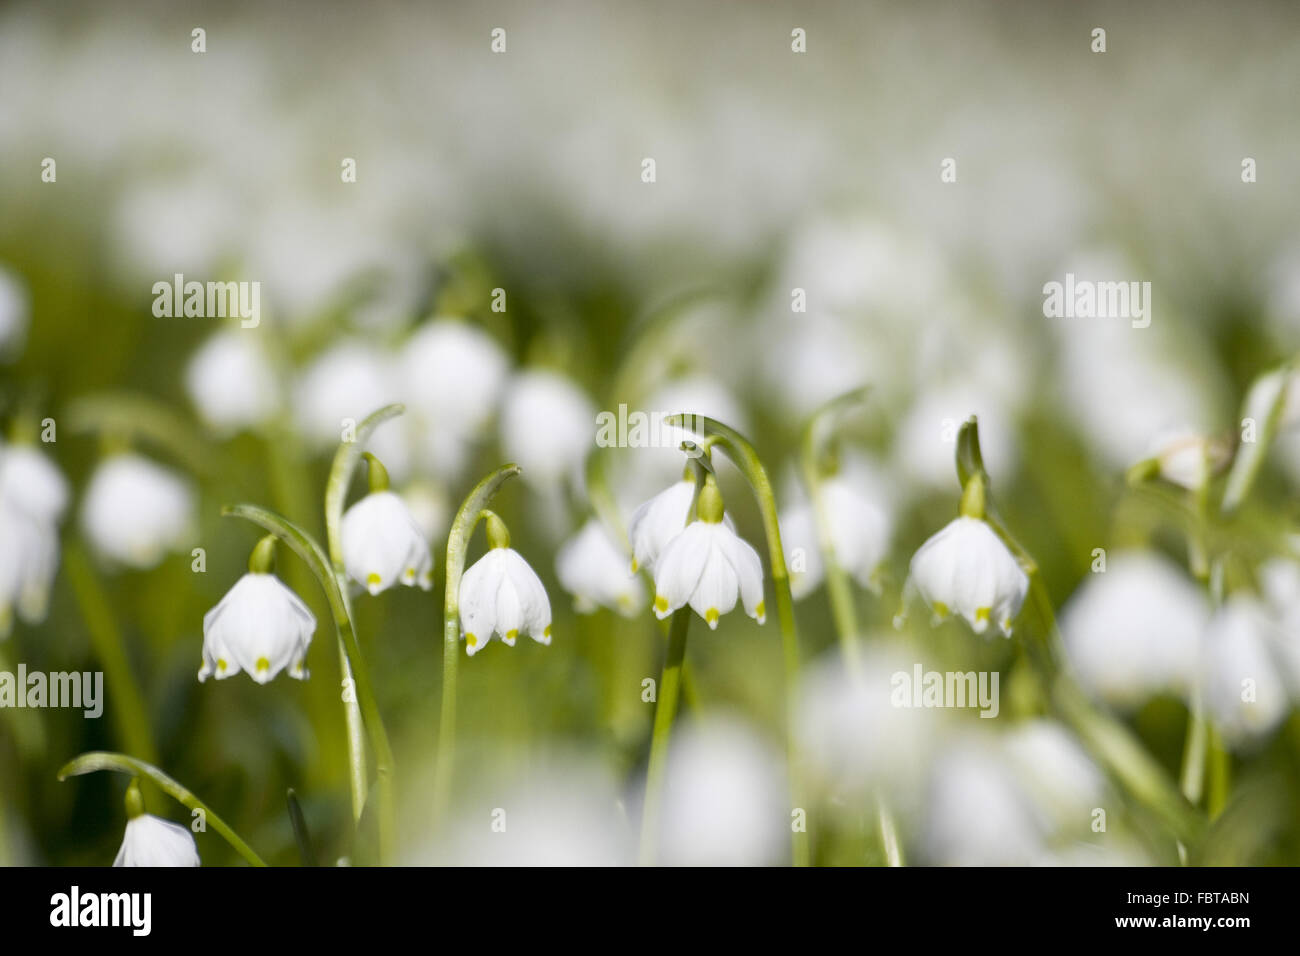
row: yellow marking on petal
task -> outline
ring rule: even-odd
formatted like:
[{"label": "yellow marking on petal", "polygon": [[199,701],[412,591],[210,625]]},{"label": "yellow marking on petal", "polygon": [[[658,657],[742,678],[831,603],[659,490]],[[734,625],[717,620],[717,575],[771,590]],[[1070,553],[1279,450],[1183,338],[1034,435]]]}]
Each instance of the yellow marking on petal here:
[{"label": "yellow marking on petal", "polygon": [[227,662],[223,659],[219,658],[217,661],[217,671],[220,673],[224,673],[228,666]]},{"label": "yellow marking on petal", "polygon": [[544,629],[543,634],[544,637],[549,638],[551,637],[551,625],[548,624]]},{"label": "yellow marking on petal", "polygon": [[982,622],[986,623],[990,621],[991,615],[991,608],[987,607],[977,608],[975,612],[975,620],[978,622]]},{"label": "yellow marking on petal", "polygon": [[634,558],[631,563],[631,572],[634,574],[639,571],[639,566],[638,561]]},{"label": "yellow marking on petal", "polygon": [[706,622],[712,625],[716,624],[718,622],[720,615],[718,609],[714,608],[709,608],[706,613],[705,618]]},{"label": "yellow marking on petal", "polygon": [[255,665],[258,672],[261,673],[269,670],[270,664],[269,660],[264,656],[258,658]]},{"label": "yellow marking on petal", "polygon": [[759,620],[764,619],[766,615],[765,608],[765,602],[760,601],[755,608],[755,615]]},{"label": "yellow marking on petal", "polygon": [[404,578],[407,583],[413,582],[415,580],[416,572],[412,566],[411,568],[407,568],[404,574]]},{"label": "yellow marking on petal", "polygon": [[667,612],[669,608],[667,598],[661,595],[656,595],[654,608],[659,612]]},{"label": "yellow marking on petal", "polygon": [[466,637],[467,643],[469,647],[473,647],[477,646],[478,641],[477,637],[473,634],[467,634]]},{"label": "yellow marking on petal", "polygon": [[933,609],[935,614],[941,618],[947,617],[950,613],[949,607],[944,602],[933,602]]},{"label": "yellow marking on petal", "polygon": [[367,575],[366,582],[367,586],[372,588],[377,587],[382,585],[382,576],[376,573],[371,573]]},{"label": "yellow marking on petal", "polygon": [[507,639],[511,640],[515,640],[518,635],[518,629],[510,629],[506,635]]}]

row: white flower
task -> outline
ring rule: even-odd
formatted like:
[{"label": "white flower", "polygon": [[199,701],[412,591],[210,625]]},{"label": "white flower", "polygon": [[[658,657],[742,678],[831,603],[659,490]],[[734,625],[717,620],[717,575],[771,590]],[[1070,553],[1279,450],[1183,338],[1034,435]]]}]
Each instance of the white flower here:
[{"label": "white flower", "polygon": [[1196,490],[1204,486],[1212,473],[1225,464],[1229,451],[1224,443],[1212,440],[1188,428],[1162,432],[1150,446],[1150,459],[1155,462],[1160,477],[1189,490]]},{"label": "white flower", "polygon": [[549,645],[551,641],[551,611],[547,594],[538,576],[516,551],[508,547],[493,547],[463,574],[459,593],[461,622],[468,654],[472,656],[496,635],[509,646],[513,646],[520,632],[526,633],[539,643]]},{"label": "white flower", "polygon": [[30,624],[40,623],[47,614],[49,593],[58,567],[59,537],[54,524],[36,520],[0,499],[0,639],[7,637],[11,630],[15,607],[22,619]]},{"label": "white flower", "polygon": [[133,453],[123,453],[107,458],[99,464],[91,478],[82,502],[81,523],[87,538],[99,554],[116,563],[140,569],[156,566],[169,550],[180,549],[188,543],[193,525],[193,494],[189,485],[174,472]]},{"label": "white flower", "polygon": [[711,629],[716,629],[720,615],[732,611],[740,597],[746,613],[762,624],[765,619],[764,588],[762,564],[756,550],[721,521],[695,520],[667,544],[654,566],[656,593],[654,606],[656,615],[662,619],[688,603],[708,624]]},{"label": "white flower", "polygon": [[11,505],[30,517],[42,522],[55,523],[61,519],[69,498],[68,483],[56,465],[43,452],[31,445],[18,444],[0,447],[0,501]]},{"label": "white flower", "polygon": [[141,814],[128,821],[123,841],[113,864],[114,867],[198,867],[200,862],[196,844],[188,828],[149,814]]},{"label": "white flower", "polygon": [[212,676],[222,680],[244,670],[258,684],[266,684],[287,667],[291,677],[304,680],[308,675],[303,663],[317,624],[314,616],[301,599],[273,574],[249,572],[241,577],[216,606],[204,615],[203,664],[197,676],[201,682]]},{"label": "white flower", "polygon": [[[872,576],[885,555],[892,530],[892,522],[887,512],[879,505],[880,495],[862,487],[857,477],[842,471],[823,480],[820,492],[829,527],[830,546],[838,564],[864,588],[878,591]],[[791,569],[792,590],[796,598],[801,598],[817,588],[825,574],[814,506],[805,502],[788,511],[781,522],[783,544],[789,564],[797,549],[802,571]]]},{"label": "white flower", "polygon": [[1013,621],[1020,611],[1029,587],[1028,577],[1008,548],[984,520],[961,515],[927,540],[911,559],[910,581],[940,619],[954,612],[963,616],[977,633],[983,634],[991,621],[1010,637]]},{"label": "white flower", "polygon": [[582,487],[582,466],[589,449],[594,445],[596,430],[596,409],[588,398],[570,379],[554,372],[534,370],[519,374],[511,384],[505,398],[500,423],[502,447],[506,457],[522,466],[524,476],[542,486],[554,486],[568,479],[576,487]]},{"label": "white flower", "polygon": [[1041,854],[1045,823],[1021,788],[1002,754],[982,741],[972,740],[954,747],[932,765],[929,797],[925,808],[924,854],[928,863],[949,866],[981,866],[1026,865]]},{"label": "white flower", "polygon": [[671,743],[666,769],[660,832],[660,861],[669,866],[756,866],[777,864],[784,858],[788,844],[789,811],[785,805],[785,786],[779,754],[740,720],[729,716],[713,716],[699,724],[687,724]]},{"label": "white flower", "polygon": [[1255,598],[1232,597],[1216,612],[1207,627],[1201,676],[1205,703],[1215,726],[1230,743],[1240,743],[1271,732],[1286,715],[1290,706],[1286,683],[1273,653],[1273,648],[1285,638],[1272,621],[1265,605]]},{"label": "white flower", "polygon": [[633,513],[629,527],[629,534],[633,551],[632,571],[644,568],[652,570],[660,554],[668,543],[685,528],[694,494],[695,482],[687,478],[675,483],[643,503]]},{"label": "white flower", "polygon": [[626,555],[600,521],[591,518],[580,531],[561,546],[556,556],[556,572],[561,585],[575,596],[575,604],[580,611],[592,612],[600,605],[628,616],[641,609],[645,602],[645,593],[640,579],[629,572]]},{"label": "white flower", "polygon": [[449,318],[438,318],[422,326],[405,344],[399,358],[399,370],[405,396],[413,411],[459,436],[470,435],[484,426],[492,415],[501,392],[509,362],[501,347],[487,334],[469,323]]},{"label": "white flower", "polygon": [[432,586],[433,559],[428,544],[411,512],[401,497],[390,490],[371,492],[351,506],[343,517],[340,531],[344,565],[350,577],[374,596],[398,583],[429,590]]},{"label": "white flower", "polygon": [[1192,689],[1198,667],[1199,647],[1208,614],[1204,596],[1182,570],[1160,555],[1137,552],[1112,554],[1105,571],[1090,575],[1064,605],[1060,617],[1061,632],[1070,661],[1081,683],[1099,697],[1116,706],[1130,707],[1161,691],[1184,693]]},{"label": "white flower", "polygon": [[190,360],[185,373],[186,389],[203,419],[217,430],[232,432],[261,424],[274,414],[279,403],[274,371],[250,330],[231,330],[217,333],[209,338]]}]

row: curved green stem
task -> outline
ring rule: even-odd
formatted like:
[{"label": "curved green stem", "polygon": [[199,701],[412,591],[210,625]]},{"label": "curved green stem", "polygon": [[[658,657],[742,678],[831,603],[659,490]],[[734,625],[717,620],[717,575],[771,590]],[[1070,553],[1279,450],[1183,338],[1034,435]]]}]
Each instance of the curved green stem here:
[{"label": "curved green stem", "polygon": [[457,673],[460,637],[459,588],[465,567],[469,540],[484,511],[503,483],[522,472],[518,465],[508,464],[487,475],[470,493],[462,504],[450,528],[446,552],[444,601],[442,697],[432,806],[435,821],[441,821],[449,799],[455,764],[455,740]]},{"label": "curved green stem", "polygon": [[63,766],[56,775],[61,782],[69,777],[103,770],[114,771],[147,778],[188,809],[201,811],[207,824],[211,825],[247,862],[256,867],[263,867],[267,865],[262,859],[228,824],[193,793],[162,771],[148,763],[122,754],[106,752],[90,752],[78,756]]},{"label": "curved green stem", "polygon": [[[365,728],[375,755],[379,805],[380,860],[386,863],[391,860],[396,846],[396,820],[393,790],[393,755],[380,713],[370,676],[356,639],[343,578],[332,571],[328,559],[318,543],[299,527],[280,516],[260,507],[245,504],[223,508],[223,515],[244,518],[275,534],[306,562],[318,579],[326,594],[337,631],[352,670],[356,700],[360,708]],[[354,760],[353,774],[364,773],[364,759],[359,766]]]},{"label": "curved green stem", "polygon": [[671,620],[668,647],[656,701],[652,738],[646,780],[640,842],[640,861],[642,865],[653,865],[655,861],[665,768],[672,727],[677,711],[686,643],[691,613],[689,606],[685,606],[674,612]]},{"label": "curved green stem", "polygon": [[207,444],[195,435],[195,426],[179,415],[169,406],[147,396],[115,392],[80,398],[70,403],[65,414],[69,429],[75,433],[97,433],[127,442],[142,439],[165,450],[189,470],[200,475],[212,475],[216,470],[216,463]]},{"label": "curved green stem", "polygon": [[[692,414],[677,414],[664,419],[666,424],[697,431],[713,446],[721,447],[735,463],[750,485],[761,513],[767,543],[782,638],[785,681],[787,740],[787,755],[793,807],[803,807],[802,777],[793,732],[793,712],[799,672],[799,642],[788,572],[780,535],[775,497],[768,475],[751,443],[735,430],[713,419]],[[793,830],[792,835],[792,858],[796,866],[808,865],[810,857],[807,830]]]},{"label": "curved green stem", "polygon": [[121,632],[101,583],[80,544],[74,541],[65,548],[64,564],[78,605],[81,611],[95,653],[104,669],[109,691],[114,702],[112,713],[123,745],[146,760],[157,760],[157,753],[143,696],[130,666]]}]

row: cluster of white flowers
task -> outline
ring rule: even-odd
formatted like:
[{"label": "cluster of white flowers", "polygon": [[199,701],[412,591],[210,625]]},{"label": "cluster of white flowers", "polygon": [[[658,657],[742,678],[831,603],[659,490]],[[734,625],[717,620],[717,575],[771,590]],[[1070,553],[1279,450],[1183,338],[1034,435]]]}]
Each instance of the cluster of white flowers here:
[{"label": "cluster of white flowers", "polygon": [[15,610],[25,622],[35,624],[45,619],[50,592],[59,561],[59,523],[68,504],[69,491],[66,480],[50,459],[34,445],[0,445],[0,640],[9,635]]}]

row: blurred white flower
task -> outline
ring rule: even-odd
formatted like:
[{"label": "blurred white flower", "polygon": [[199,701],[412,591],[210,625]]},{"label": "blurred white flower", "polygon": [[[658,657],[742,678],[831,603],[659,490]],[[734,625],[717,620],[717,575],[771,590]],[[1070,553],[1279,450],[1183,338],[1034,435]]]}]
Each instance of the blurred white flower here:
[{"label": "blurred white flower", "polygon": [[16,275],[0,266],[0,361],[15,357],[21,352],[25,341],[29,319],[29,304],[27,294]]},{"label": "blurred white flower", "polygon": [[0,638],[6,637],[11,629],[14,608],[28,624],[40,623],[46,616],[49,594],[57,571],[60,546],[57,526],[67,505],[69,493],[67,481],[54,463],[34,445],[15,444],[0,446]]},{"label": "blurred white flower", "polygon": [[781,761],[776,752],[744,723],[730,716],[712,716],[700,722],[686,724],[673,737],[667,762],[660,824],[659,861],[667,866],[761,866],[782,862],[789,844],[790,818]]},{"label": "blurred white flower", "polygon": [[370,493],[352,505],[343,516],[340,533],[344,564],[349,576],[373,596],[399,583],[428,590],[432,587],[433,560],[428,543],[410,510],[400,496],[388,489]]},{"label": "blurred white flower", "polygon": [[561,586],[575,597],[575,605],[580,612],[589,613],[601,605],[626,616],[632,616],[644,606],[646,597],[642,581],[628,568],[628,558],[601,521],[592,518],[571,538],[560,547],[556,557],[556,573]]},{"label": "blurred white flower", "polygon": [[1201,677],[1205,704],[1215,726],[1230,744],[1241,744],[1270,733],[1286,715],[1290,707],[1287,686],[1274,654],[1277,644],[1284,639],[1271,618],[1266,606],[1255,597],[1233,596],[1212,616],[1206,631]]},{"label": "blurred white flower", "polygon": [[764,588],[762,562],[756,551],[723,522],[722,500],[711,473],[700,491],[698,510],[700,515],[669,541],[655,562],[653,571],[656,590],[654,605],[656,615],[662,619],[688,603],[708,624],[711,629],[716,629],[721,614],[730,612],[740,598],[747,614],[762,624],[765,619]]},{"label": "blurred white flower", "polygon": [[1042,851],[1043,825],[1027,795],[1020,789],[1011,770],[996,749],[978,742],[968,742],[965,746],[955,747],[934,763],[925,814],[924,847],[927,860],[933,864],[951,866],[998,866],[1030,864]]},{"label": "blurred white flower", "polygon": [[188,828],[143,812],[127,822],[123,842],[113,863],[113,867],[199,867],[200,860],[195,841]]},{"label": "blurred white flower", "polygon": [[185,383],[189,396],[205,422],[222,432],[232,432],[262,424],[277,411],[279,400],[275,374],[252,330],[220,331],[207,339],[191,359],[185,374]]},{"label": "blurred white flower", "polygon": [[287,668],[290,676],[300,680],[308,677],[304,662],[316,625],[314,616],[301,599],[273,574],[250,571],[241,577],[216,606],[204,615],[203,663],[198,675],[200,683],[213,676],[220,680],[244,671],[257,683],[265,684]]},{"label": "blurred white flower", "polygon": [[[345,422],[355,425],[381,407],[401,400],[401,389],[394,379],[390,356],[358,341],[345,341],[333,346],[317,358],[300,377],[294,388],[293,404],[296,421],[309,441],[321,448],[333,448],[343,439]],[[383,460],[394,480],[401,481],[409,474],[412,454],[402,418],[381,423],[371,436],[367,448]]]},{"label": "blurred white flower", "polygon": [[509,365],[507,355],[490,335],[465,321],[442,317],[423,324],[404,345],[399,356],[399,371],[404,395],[412,410],[438,427],[461,437],[471,436],[488,423],[499,399]]},{"label": "blurred white flower", "polygon": [[401,492],[402,499],[407,505],[425,541],[432,542],[442,537],[443,531],[447,528],[451,505],[445,489],[438,483],[417,480],[406,485]]},{"label": "blurred white flower", "polygon": [[168,551],[184,549],[189,543],[194,525],[194,496],[189,484],[174,472],[129,451],[106,458],[95,469],[84,495],[80,515],[82,529],[95,551],[111,562],[139,569],[151,568],[159,563]]},{"label": "blurred white flower", "polygon": [[35,520],[52,524],[60,521],[67,506],[69,495],[68,483],[62,473],[46,454],[33,445],[21,444],[0,445],[0,501],[10,505]]},{"label": "blurred white flower", "polygon": [[1044,719],[1036,719],[1015,726],[1001,741],[1005,751],[1023,789],[1053,821],[1061,830],[1083,831],[1090,821],[1091,811],[1102,804],[1106,791],[1105,777],[1073,736],[1060,724]]},{"label": "blurred white flower", "polygon": [[549,645],[551,641],[551,611],[547,594],[541,580],[519,553],[508,547],[490,547],[486,554],[465,571],[460,586],[459,599],[462,631],[465,637],[467,653],[472,656],[487,645],[494,635],[512,648],[521,630],[539,643]]},{"label": "blurred white flower", "polygon": [[1029,579],[1012,553],[986,522],[974,517],[960,516],[927,540],[913,556],[910,566],[910,581],[938,618],[942,619],[954,612],[964,617],[976,632],[982,634],[993,621],[1008,638],[1028,591]]},{"label": "blurred white flower", "polygon": [[[826,513],[831,549],[838,564],[864,588],[878,591],[872,576],[887,552],[892,531],[892,520],[882,504],[884,499],[880,484],[869,472],[856,467],[842,467],[838,472],[823,479],[820,490],[823,507]],[[799,548],[803,571],[791,570],[792,592],[796,598],[805,597],[820,585],[825,572],[815,512],[811,502],[803,502],[787,512],[781,521],[782,541],[788,558]]]},{"label": "blurred white flower", "polygon": [[1065,604],[1060,615],[1060,627],[1071,664],[1084,687],[1108,702],[1121,707],[1135,706],[1158,692],[1186,693],[1192,688],[1198,671],[1199,645],[1208,614],[1205,598],[1186,574],[1166,559],[1153,553],[1128,552],[1111,555],[1105,571],[1090,575]]},{"label": "blurred white flower", "polygon": [[530,370],[518,374],[510,383],[503,404],[500,427],[502,448],[506,458],[520,464],[524,478],[544,487],[556,487],[566,480],[579,489],[584,485],[582,470],[587,453],[594,444],[596,429],[596,409],[579,387],[565,376],[545,370]]},{"label": "blurred white flower", "polygon": [[1225,443],[1206,437],[1187,427],[1161,432],[1150,445],[1148,456],[1156,465],[1159,477],[1186,489],[1195,491],[1205,486],[1211,475],[1225,464],[1230,454],[1230,450]]},{"label": "blurred white flower", "polygon": [[906,475],[928,487],[942,489],[950,486],[954,476],[954,460],[957,436],[961,424],[974,414],[979,418],[981,451],[991,473],[1009,476],[1015,469],[1017,454],[1013,421],[996,388],[984,384],[947,383],[941,386],[924,390],[900,423],[895,440],[894,455]]}]

